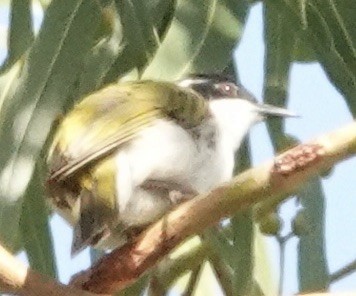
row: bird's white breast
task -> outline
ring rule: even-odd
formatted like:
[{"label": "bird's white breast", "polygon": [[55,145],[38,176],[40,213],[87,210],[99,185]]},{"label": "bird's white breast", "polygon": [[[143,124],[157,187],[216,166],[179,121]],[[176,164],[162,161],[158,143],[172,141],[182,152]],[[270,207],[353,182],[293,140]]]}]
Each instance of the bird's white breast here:
[{"label": "bird's white breast", "polygon": [[120,218],[130,225],[144,224],[163,214],[171,205],[169,200],[158,198],[141,189],[140,185],[148,179],[152,180],[169,181],[187,185],[198,192],[205,192],[220,183],[227,180],[231,177],[233,166],[233,149],[226,149],[218,139],[219,133],[214,122],[207,122],[205,126],[193,131],[195,135],[187,131],[173,121],[159,119],[150,126],[141,131],[136,139],[132,141],[130,145],[118,152],[117,161],[118,168],[117,187],[119,199]]},{"label": "bird's white breast", "polygon": [[[171,181],[181,184],[185,184],[199,193],[206,192],[221,183],[228,180],[232,177],[234,162],[234,154],[247,130],[256,120],[256,115],[251,110],[251,104],[241,100],[222,100],[210,103],[211,117],[207,119],[199,126],[191,130],[186,130],[172,120],[158,119],[150,126],[139,132],[138,136],[127,146],[118,151],[117,160],[118,169],[117,182],[118,200],[121,221],[128,225],[141,225],[151,222],[164,213],[172,206],[167,198],[158,197],[142,189],[140,185],[147,180]],[[241,108],[243,112],[247,116],[236,116],[241,113]]]}]

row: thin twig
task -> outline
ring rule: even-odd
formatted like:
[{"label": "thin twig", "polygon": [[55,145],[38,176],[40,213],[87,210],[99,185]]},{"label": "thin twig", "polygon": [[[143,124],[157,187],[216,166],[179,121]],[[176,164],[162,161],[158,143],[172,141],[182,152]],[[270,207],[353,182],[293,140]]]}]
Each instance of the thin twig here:
[{"label": "thin twig", "polygon": [[226,265],[217,254],[211,253],[209,257],[209,259],[212,265],[215,274],[217,279],[219,280],[221,287],[224,292],[225,296],[231,296],[235,295],[233,291],[233,285],[232,281],[233,277],[232,275],[232,271],[229,266]]},{"label": "thin twig", "polygon": [[165,287],[162,286],[158,277],[153,273],[150,280],[147,295],[150,296],[162,296],[166,295],[166,291]]},{"label": "thin twig", "polygon": [[170,258],[165,258],[160,262],[155,270],[155,275],[159,280],[162,287],[169,288],[173,283],[176,279],[180,277],[187,272],[196,268],[208,257],[208,248],[203,244],[199,244],[191,249],[189,252],[185,253],[174,259]]},{"label": "thin twig", "polygon": [[296,235],[292,232],[289,232],[289,233],[285,235],[280,237],[280,240],[284,243],[285,243],[289,240],[295,236]]},{"label": "thin twig", "polygon": [[286,240],[284,240],[284,238],[278,235],[276,238],[279,246],[279,254],[280,252],[279,258],[279,262],[280,272],[278,288],[278,295],[281,296],[283,295],[283,286],[284,280],[285,256],[285,246]]},{"label": "thin twig", "polygon": [[202,269],[203,264],[201,264],[194,269],[192,270],[187,287],[183,294],[183,296],[189,296],[193,295],[195,289],[197,284],[199,281]]},{"label": "thin twig", "polygon": [[355,272],[356,270],[356,258],[355,260],[343,267],[337,271],[330,275],[330,281],[333,282],[337,281]]}]

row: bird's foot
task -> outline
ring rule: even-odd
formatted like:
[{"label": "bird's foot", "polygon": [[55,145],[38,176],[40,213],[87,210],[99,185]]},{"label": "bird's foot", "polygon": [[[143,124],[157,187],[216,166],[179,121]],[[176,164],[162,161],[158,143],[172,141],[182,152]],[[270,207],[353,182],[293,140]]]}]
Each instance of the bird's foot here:
[{"label": "bird's foot", "polygon": [[144,189],[166,197],[170,200],[173,205],[176,205],[189,200],[198,194],[198,192],[189,186],[185,185],[175,182],[171,181],[151,180],[147,180],[140,186]]}]

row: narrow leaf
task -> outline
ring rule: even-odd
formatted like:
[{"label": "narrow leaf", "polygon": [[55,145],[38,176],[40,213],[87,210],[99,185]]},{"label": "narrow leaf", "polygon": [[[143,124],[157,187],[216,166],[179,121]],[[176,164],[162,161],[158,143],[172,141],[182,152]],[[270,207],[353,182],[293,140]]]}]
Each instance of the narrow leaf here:
[{"label": "narrow leaf", "polygon": [[103,83],[104,79],[114,64],[119,55],[123,53],[124,46],[123,41],[123,30],[116,6],[111,4],[101,8],[101,16],[102,22],[106,28],[103,29],[102,35],[98,42],[91,50],[88,54],[85,60],[85,64],[80,79],[77,96],[80,97],[99,88]]},{"label": "narrow leaf", "polygon": [[319,60],[323,65],[327,73],[336,85],[345,95],[351,111],[355,116],[356,112],[356,32],[354,22],[354,15],[350,14],[351,11],[356,11],[356,1],[328,0],[330,1],[319,1],[319,0],[314,3],[310,3],[307,8],[307,15],[308,27],[312,33],[313,37],[313,44],[319,56]]},{"label": "narrow leaf", "polygon": [[[4,245],[8,249],[13,253],[18,252],[22,247],[21,236],[19,231],[17,231],[17,224],[10,223],[14,217],[18,217],[21,205],[18,201],[9,202],[9,200],[0,198],[0,225],[6,225],[6,228],[0,229],[0,240]],[[19,77],[21,72],[23,68],[23,63],[22,58],[0,76],[0,113],[5,99],[12,96],[19,83]]]},{"label": "narrow leaf", "polygon": [[356,1],[332,0],[303,1],[291,0],[278,0],[279,6],[287,7],[290,11],[290,17],[298,20],[304,27],[308,34],[308,39],[316,54],[319,61],[323,66],[328,75],[337,88],[343,93],[350,109],[353,114],[356,114],[356,101],[355,97],[356,91],[356,28],[354,24],[354,13],[356,10]]},{"label": "narrow leaf", "polygon": [[144,78],[176,79],[189,73],[204,72],[216,72],[221,71],[230,63],[232,51],[236,45],[241,35],[242,27],[248,6],[247,1],[239,1],[225,0],[221,1],[215,0],[199,0],[195,1],[181,0],[177,0],[176,8],[174,14],[171,24],[161,45],[152,61],[143,74]]},{"label": "narrow leaf", "polygon": [[49,276],[55,278],[57,274],[54,252],[52,240],[48,220],[49,218],[48,213],[49,211],[45,202],[42,181],[42,177],[38,171],[34,173],[33,178],[25,195],[23,203],[23,209],[20,221],[21,235],[24,246],[31,268]]},{"label": "narrow leaf", "polygon": [[[231,265],[234,271],[234,278],[235,290],[237,295],[250,295],[254,288],[254,266],[255,262],[254,257],[254,225],[252,215],[252,210],[246,210],[234,216],[231,220],[231,224],[233,231],[233,246],[234,252],[231,258]],[[235,157],[236,158],[235,175],[245,170],[251,166],[249,141],[247,139],[241,146]]]},{"label": "narrow leaf", "polygon": [[325,199],[322,187],[321,181],[319,178],[315,178],[305,184],[304,188],[299,192],[298,196],[304,208],[305,218],[304,224],[308,225],[308,232],[304,234],[300,235],[300,240],[298,246],[298,267],[299,289],[301,293],[321,291],[326,290],[329,286],[329,273],[327,263],[325,244]]},{"label": "narrow leaf", "polygon": [[8,40],[8,56],[2,69],[2,71],[12,66],[26,51],[32,44],[34,38],[33,29],[31,10],[31,1],[15,0],[11,0],[11,11],[9,31]]},{"label": "narrow leaf", "polygon": [[[24,63],[23,70],[17,87],[13,94],[4,98],[3,105],[0,111],[0,198],[1,202],[0,213],[0,240],[7,240],[17,234],[22,204],[21,199],[32,177],[34,167],[51,126],[51,122],[61,111],[67,102],[87,52],[92,43],[93,35],[97,26],[99,16],[96,1],[70,0],[53,0],[47,10],[42,27]],[[12,207],[10,213],[4,204]]]},{"label": "narrow leaf", "polygon": [[156,32],[153,20],[153,16],[147,13],[148,7],[148,1],[140,0],[116,0],[117,16],[121,24],[123,40],[122,41],[122,50],[115,61],[112,67],[106,76],[105,83],[116,81],[120,77],[136,68],[141,76],[142,71],[153,58],[153,54],[159,44],[159,38]]},{"label": "narrow leaf", "polygon": [[173,18],[175,7],[176,0],[152,0],[147,2],[148,8],[149,13],[152,15],[153,23],[156,33],[159,36],[160,40],[163,40]]},{"label": "narrow leaf", "polygon": [[[266,52],[265,55],[265,68],[264,91],[264,99],[267,103],[279,106],[285,106],[288,92],[289,72],[293,55],[294,46],[293,37],[296,37],[289,28],[286,8],[275,5],[274,1],[269,0],[265,2],[264,11],[265,27],[264,25],[265,35]],[[276,118],[268,120],[267,124],[271,137],[274,148],[277,149],[277,144],[284,133],[283,126],[283,119],[279,118]]]}]

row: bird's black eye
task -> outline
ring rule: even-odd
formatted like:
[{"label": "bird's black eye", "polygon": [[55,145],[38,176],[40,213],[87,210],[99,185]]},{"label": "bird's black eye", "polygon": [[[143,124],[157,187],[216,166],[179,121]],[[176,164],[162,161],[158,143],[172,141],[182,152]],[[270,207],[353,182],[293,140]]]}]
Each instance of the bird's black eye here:
[{"label": "bird's black eye", "polygon": [[227,83],[222,83],[218,84],[217,88],[221,95],[231,97],[236,97],[237,95],[238,90],[236,85],[232,83],[226,82]]}]

